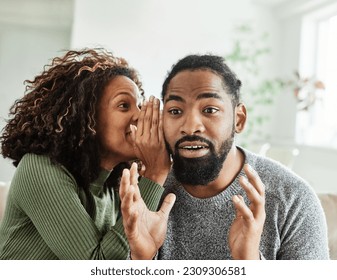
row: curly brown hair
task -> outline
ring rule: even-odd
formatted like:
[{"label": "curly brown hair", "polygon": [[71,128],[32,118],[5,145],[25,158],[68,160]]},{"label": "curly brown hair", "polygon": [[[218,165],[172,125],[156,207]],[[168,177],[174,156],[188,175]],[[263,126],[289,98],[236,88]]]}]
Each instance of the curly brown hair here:
[{"label": "curly brown hair", "polygon": [[[136,83],[143,97],[144,92],[137,72],[129,66],[125,59],[116,57],[104,49],[84,49],[80,50],[69,50],[64,56],[54,58],[51,64],[45,66],[43,72],[32,80],[25,80],[26,90],[24,97],[15,101],[9,112],[10,117],[0,137],[1,145],[1,152],[4,158],[13,158],[13,163],[16,167],[25,153],[31,153],[48,156],[52,162],[61,164],[72,173],[80,187],[88,190],[89,184],[97,178],[100,170],[99,146],[96,134],[96,111],[98,103],[106,85],[115,77],[119,75],[126,76]],[[120,171],[124,167],[121,163],[114,171],[107,182],[109,189],[117,183],[116,178],[120,176]]]}]

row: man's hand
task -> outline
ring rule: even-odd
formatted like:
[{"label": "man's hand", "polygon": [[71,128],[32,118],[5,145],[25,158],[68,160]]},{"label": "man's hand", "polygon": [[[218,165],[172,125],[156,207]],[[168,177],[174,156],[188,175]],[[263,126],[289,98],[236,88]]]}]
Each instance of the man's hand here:
[{"label": "man's hand", "polygon": [[131,259],[152,259],[158,250],[162,245],[166,236],[167,224],[168,217],[175,201],[175,194],[170,194],[166,196],[159,211],[155,212],[150,211],[146,206],[140,194],[137,182],[138,175],[137,172],[137,165],[133,163],[130,170],[126,169],[123,172],[120,185],[121,211],[122,213],[124,230],[128,240],[131,252]]},{"label": "man's hand", "polygon": [[243,200],[242,196],[236,195],[233,198],[233,202],[236,209],[236,217],[232,224],[229,234],[229,245],[233,259],[246,259],[244,260],[252,259],[259,260],[259,246],[265,220],[265,187],[258,175],[248,164],[245,164],[244,168],[247,178],[243,177],[240,178],[240,183],[244,189],[250,201],[250,206],[248,207]]},{"label": "man's hand", "polygon": [[151,96],[148,102],[145,101],[142,106],[138,120],[137,127],[132,125],[130,126],[131,130],[131,136],[134,142],[134,148],[137,158],[140,159],[145,168],[142,175],[147,178],[161,185],[163,185],[170,170],[171,166],[170,158],[165,146],[162,123],[162,115],[160,111],[160,100]]}]

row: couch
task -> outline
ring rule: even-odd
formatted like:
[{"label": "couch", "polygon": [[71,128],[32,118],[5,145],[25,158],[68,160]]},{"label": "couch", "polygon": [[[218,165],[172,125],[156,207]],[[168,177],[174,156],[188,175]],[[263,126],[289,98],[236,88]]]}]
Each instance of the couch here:
[{"label": "couch", "polygon": [[9,187],[9,183],[5,183],[0,181],[0,223],[2,219],[5,207],[6,199]]},{"label": "couch", "polygon": [[[333,194],[317,194],[320,200],[326,216],[328,231],[329,244],[330,254],[331,259],[337,260],[337,194]],[[3,216],[3,212],[5,207],[6,198],[8,191],[9,187],[9,183],[0,182],[0,223]]]},{"label": "couch", "polygon": [[329,246],[330,254],[330,259],[337,260],[337,194],[328,193],[326,194],[318,194],[318,196],[320,200],[326,216],[328,231]]}]

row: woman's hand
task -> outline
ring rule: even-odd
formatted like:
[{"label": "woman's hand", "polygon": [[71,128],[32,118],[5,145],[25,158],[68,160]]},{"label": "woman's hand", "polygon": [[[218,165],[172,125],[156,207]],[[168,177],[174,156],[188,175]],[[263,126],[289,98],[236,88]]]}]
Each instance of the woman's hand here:
[{"label": "woman's hand", "polygon": [[244,169],[247,176],[248,180],[244,177],[240,177],[240,183],[244,189],[251,203],[249,208],[245,203],[242,197],[235,195],[233,198],[233,202],[236,209],[236,217],[231,226],[229,234],[229,245],[233,259],[246,259],[244,260],[253,259],[257,260],[260,258],[259,253],[259,246],[265,220],[265,188],[258,175],[248,164],[245,164]]},{"label": "woman's hand", "polygon": [[134,148],[137,158],[141,160],[142,164],[145,165],[145,170],[142,175],[147,178],[161,185],[163,185],[170,170],[171,166],[170,158],[165,146],[163,133],[162,118],[160,110],[160,100],[151,96],[148,102],[145,101],[141,108],[141,111],[138,120],[137,126],[138,127],[131,125],[131,135],[134,142]]},{"label": "woman's hand", "polygon": [[137,182],[138,183],[137,164],[133,163],[130,170],[126,169],[123,172],[120,185],[121,211],[122,213],[124,230],[129,243],[131,254],[131,259],[153,259],[153,258],[158,250],[162,245],[166,236],[167,224],[168,217],[175,201],[175,194],[170,194],[166,196],[159,211],[155,212],[148,210],[140,194]]}]

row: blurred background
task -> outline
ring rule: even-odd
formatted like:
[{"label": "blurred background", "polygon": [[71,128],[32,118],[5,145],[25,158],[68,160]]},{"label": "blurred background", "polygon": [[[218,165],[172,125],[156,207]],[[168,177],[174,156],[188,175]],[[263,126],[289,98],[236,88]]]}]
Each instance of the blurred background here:
[{"label": "blurred background", "polygon": [[[337,168],[337,121],[334,113],[337,103],[337,0],[331,0],[169,0],[143,0],[139,1],[127,0],[0,0],[0,130],[4,127],[10,106],[25,93],[24,80],[34,78],[53,57],[61,55],[69,48],[104,47],[118,56],[123,56],[140,72],[147,96],[160,96],[162,82],[173,63],[187,54],[196,53],[211,53],[224,56],[243,83],[242,98],[247,105],[249,122],[245,132],[236,139],[239,144],[258,153],[271,157],[282,162],[309,182],[318,193],[337,192],[337,185],[332,177]],[[10,160],[0,157],[0,182],[10,182],[15,170]]]}]

